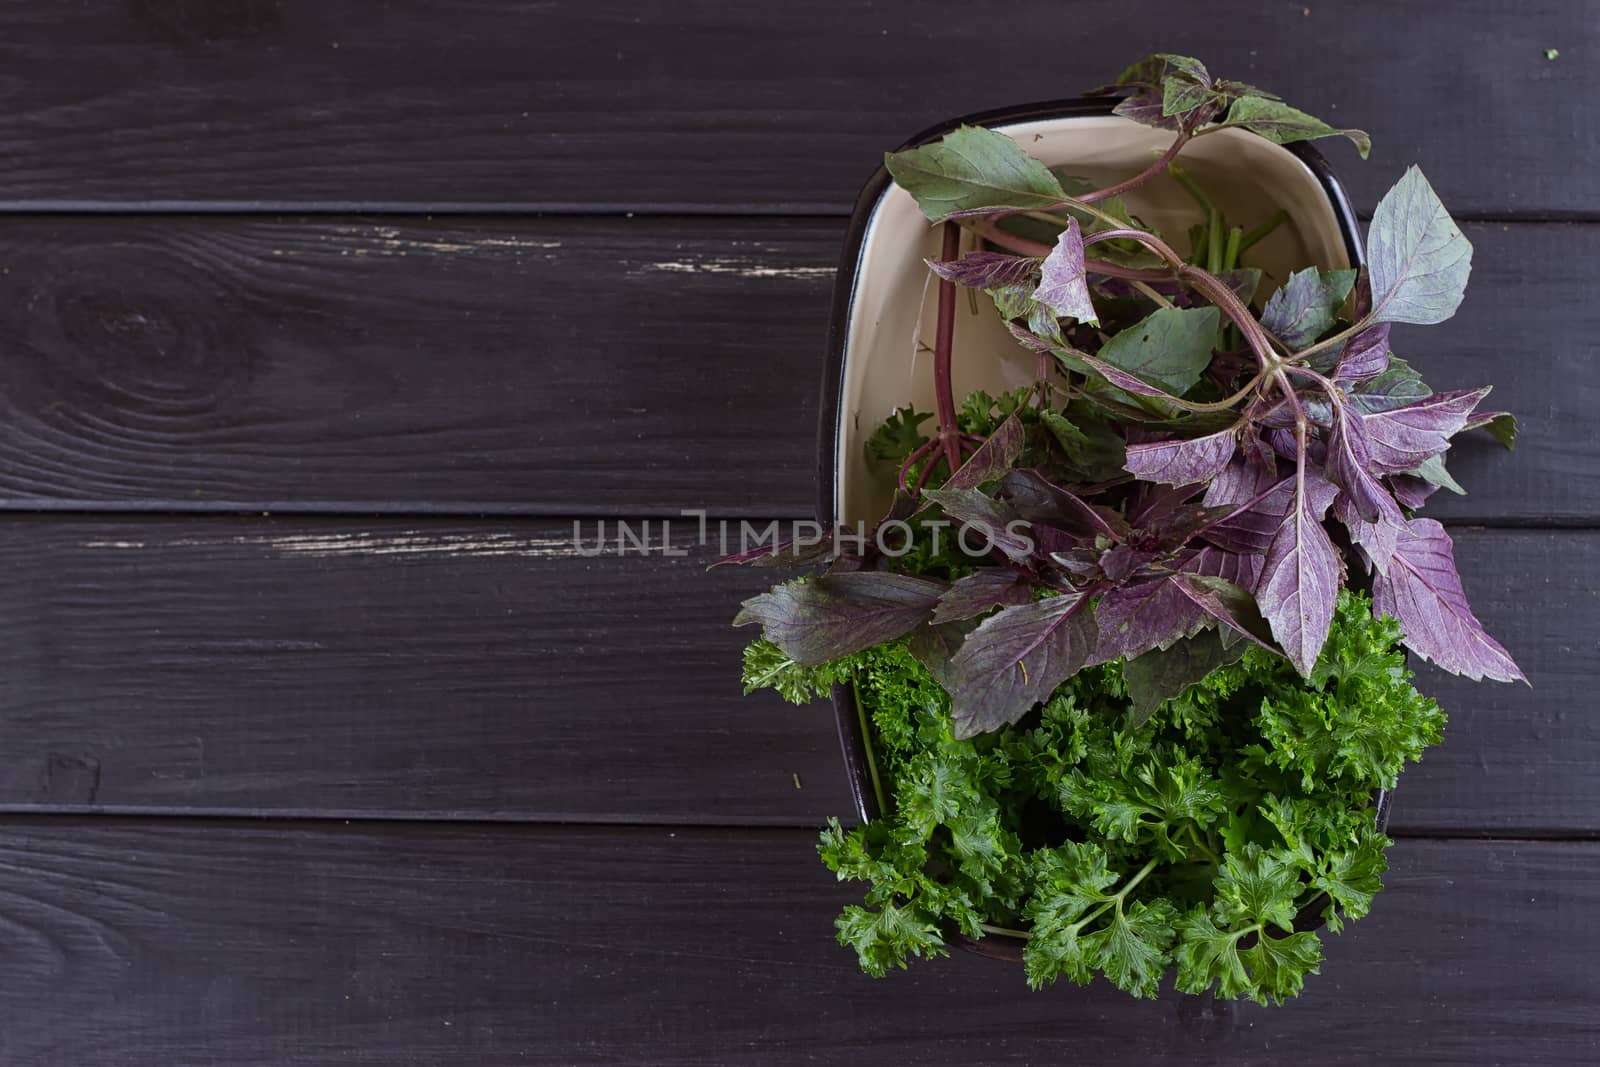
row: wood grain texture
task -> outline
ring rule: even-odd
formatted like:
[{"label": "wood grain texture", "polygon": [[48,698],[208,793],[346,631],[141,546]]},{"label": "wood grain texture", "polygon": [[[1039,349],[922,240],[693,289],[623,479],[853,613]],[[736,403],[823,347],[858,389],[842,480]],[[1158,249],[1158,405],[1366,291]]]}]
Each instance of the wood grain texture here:
[{"label": "wood grain texture", "polygon": [[[651,555],[579,557],[571,523],[445,523],[225,520],[98,522],[17,517],[0,524],[0,713],[8,748],[0,773],[0,805],[11,810],[364,814],[409,817],[814,825],[851,809],[827,707],[791,708],[770,694],[740,698],[738,651],[752,633],[728,626],[739,602],[781,576],[781,571],[702,567],[718,553],[691,547],[693,528],[673,534],[689,557],[663,557],[654,526]],[[1592,713],[1600,591],[1600,534],[1456,530],[1460,564],[1478,614],[1520,661],[1534,687],[1466,683],[1425,669],[1423,683],[1452,715],[1446,742],[1407,775],[1393,811],[1396,831],[1600,835],[1600,721]],[[584,524],[581,545],[595,546],[594,524]]]},{"label": "wood grain texture", "polygon": [[809,514],[813,507],[815,414],[828,295],[840,238],[836,223],[482,219],[468,222],[32,219],[7,222],[0,243],[0,435],[0,492],[9,507],[674,514],[685,506],[737,514]]},{"label": "wood grain texture", "polygon": [[1007,6],[1007,24],[1032,27],[1032,48],[1001,43],[986,9],[950,0],[907,6],[840,0],[789,8],[689,0],[666,7],[642,0],[587,5],[499,0],[388,3],[380,19],[360,0],[92,0],[76,4],[9,4],[0,12],[8,106],[0,124],[0,205],[15,207],[374,205],[420,209],[663,209],[843,212],[884,151],[931,123],[976,110],[1080,93],[1146,53],[1180,47],[1222,75],[1259,83],[1332,122],[1369,128],[1377,146],[1364,167],[1347,147],[1332,149],[1360,205],[1369,208],[1408,162],[1421,162],[1453,210],[1470,215],[1596,213],[1593,175],[1600,163],[1593,101],[1600,97],[1600,71],[1585,59],[1600,43],[1593,4],[1460,0],[1445,14],[1422,0],[1306,4],[1259,1],[1230,5],[1226,18],[1197,18],[1187,0],[1151,0],[1134,23],[1119,5],[1022,0]]},{"label": "wood grain texture", "polygon": [[[11,219],[0,237],[0,508],[671,515],[689,506],[728,516],[811,516],[815,505],[816,390],[824,354],[827,302],[842,229],[834,220],[304,220]],[[1460,314],[1439,328],[1401,327],[1394,341],[1439,389],[1497,383],[1492,403],[1518,412],[1525,432],[1513,457],[1479,433],[1457,446],[1451,465],[1472,496],[1435,498],[1434,513],[1457,521],[1585,523],[1600,520],[1600,442],[1588,428],[1600,391],[1591,372],[1600,315],[1579,265],[1600,259],[1600,228],[1566,224],[1468,225],[1477,250],[1472,288]]]},{"label": "wood grain texture", "polygon": [[1102,983],[1029,993],[1016,967],[962,953],[874,981],[832,939],[832,915],[858,894],[821,869],[806,831],[347,827],[38,820],[0,828],[0,914],[4,918],[8,979],[0,989],[0,1055],[29,1065],[222,1063],[259,1066],[295,1063],[426,1064],[1034,1063],[1059,1061],[1262,1064],[1471,1063],[1593,1063],[1600,1045],[1593,1009],[1594,955],[1600,947],[1600,845],[1400,841],[1373,913],[1326,943],[1326,961],[1302,998],[1276,1010],[1241,1004],[1208,1021],[1183,997],[1138,1002]]}]

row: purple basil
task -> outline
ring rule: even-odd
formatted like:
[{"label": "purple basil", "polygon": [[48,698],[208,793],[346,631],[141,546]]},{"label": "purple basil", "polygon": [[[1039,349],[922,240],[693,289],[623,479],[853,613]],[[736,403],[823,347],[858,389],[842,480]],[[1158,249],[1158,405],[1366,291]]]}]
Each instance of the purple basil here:
[{"label": "purple basil", "polygon": [[931,620],[936,625],[970,619],[998,606],[1014,606],[1028,603],[1033,600],[1032,586],[1026,576],[1016,571],[1002,568],[981,568],[953,582],[940,598]]},{"label": "purple basil", "polygon": [[968,252],[957,260],[944,262],[926,259],[928,267],[938,276],[962,286],[980,289],[990,289],[1030,282],[1040,268],[1041,260],[986,251]]},{"label": "purple basil", "polygon": [[[1469,678],[1522,679],[1521,672],[1468,609],[1443,527],[1411,516],[1438,486],[1460,492],[1443,461],[1455,434],[1480,427],[1510,447],[1517,429],[1509,413],[1478,411],[1488,388],[1435,394],[1391,347],[1391,324],[1442,322],[1461,302],[1473,250],[1415,167],[1380,200],[1368,232],[1366,270],[1301,268],[1252,311],[1261,270],[1239,262],[1245,228],[1226,226],[1219,210],[1190,232],[1189,262],[1129,214],[1121,195],[1160,173],[1203,125],[1215,121],[1280,143],[1345,133],[1365,152],[1365,134],[1331,127],[1241,83],[1216,80],[1191,58],[1159,54],[1131,67],[1104,92],[1122,97],[1116,113],[1176,133],[1166,153],[1141,173],[1099,191],[1057,176],[1003,132],[968,126],[887,159],[891,175],[943,229],[936,333],[929,347],[940,421],[937,437],[918,429],[927,416],[904,410],[875,434],[868,453],[879,460],[903,457],[891,520],[914,525],[947,519],[948,550],[921,543],[908,560],[877,545],[837,557],[826,574],[750,599],[736,622],[755,623],[794,662],[809,666],[902,637],[950,695],[955,731],[961,738],[1017,721],[1084,665],[1121,660],[1138,717],[1242,650],[1241,636],[1313,675],[1353,559],[1371,574],[1374,611],[1396,618],[1415,654]],[[976,393],[958,408],[953,390],[953,287],[981,288],[1027,356],[1007,368],[1019,388],[999,399]],[[1052,243],[995,224],[1020,211],[1030,227],[1057,222]],[[958,220],[988,215],[974,226],[980,249],[960,255]],[[902,568],[955,576],[951,583],[897,573]]]},{"label": "purple basil", "polygon": [[733,625],[761,624],[766,637],[799,665],[817,665],[903,636],[929,619],[946,587],[942,582],[884,572],[862,571],[822,575],[810,581],[786,583],[746,601]]},{"label": "purple basil", "polygon": [[1040,284],[1032,296],[1038,303],[1047,307],[1059,316],[1072,318],[1095,326],[1099,320],[1091,299],[1085,274],[1083,237],[1077,219],[1070,218],[1055,247],[1043,263]]},{"label": "purple basil", "polygon": [[952,711],[956,737],[970,737],[1017,720],[1081,667],[1093,653],[1098,636],[1086,597],[1082,593],[1053,597],[1030,604],[1003,609],[986,619],[968,636],[950,662]]},{"label": "purple basil", "polygon": [[1128,471],[1143,480],[1178,486],[1206,482],[1220,474],[1234,455],[1236,432],[1229,428],[1203,437],[1128,445],[1125,466]]},{"label": "purple basil", "polygon": [[1395,617],[1403,629],[1407,648],[1444,669],[1470,678],[1526,682],[1526,678],[1502,646],[1488,636],[1468,606],[1454,562],[1452,544],[1443,527],[1434,520],[1414,519],[1401,532],[1389,572],[1375,577],[1373,589],[1374,611]]}]

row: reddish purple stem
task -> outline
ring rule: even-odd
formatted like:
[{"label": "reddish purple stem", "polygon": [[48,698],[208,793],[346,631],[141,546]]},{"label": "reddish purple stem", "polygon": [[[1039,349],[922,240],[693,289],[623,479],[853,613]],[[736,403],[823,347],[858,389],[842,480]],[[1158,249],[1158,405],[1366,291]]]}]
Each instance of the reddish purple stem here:
[{"label": "reddish purple stem", "polygon": [[1131,189],[1135,188],[1157,175],[1175,158],[1191,138],[1191,133],[1186,130],[1180,132],[1163,155],[1145,170],[1134,176],[1116,184],[1078,196],[1076,200],[1081,203],[1090,203],[1116,196]]},{"label": "reddish purple stem", "polygon": [[[954,324],[956,306],[955,283],[941,277],[938,287],[937,324],[934,352],[934,370],[936,401],[939,424],[939,438],[951,471],[957,470],[960,464],[959,438],[951,368]],[[947,221],[943,225],[942,261],[955,260],[959,254],[960,230],[956,223]]]},{"label": "reddish purple stem", "polygon": [[[939,441],[937,437],[920,446],[905,459],[900,467],[898,480],[899,488],[908,493],[912,491],[908,481],[908,475],[911,468],[919,461],[929,457],[939,446]],[[929,463],[930,468],[935,464]]]}]

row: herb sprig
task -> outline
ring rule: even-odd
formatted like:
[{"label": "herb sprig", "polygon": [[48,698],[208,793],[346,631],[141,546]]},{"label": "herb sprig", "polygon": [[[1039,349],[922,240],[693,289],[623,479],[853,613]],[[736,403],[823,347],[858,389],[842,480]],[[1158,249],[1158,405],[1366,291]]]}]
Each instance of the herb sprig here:
[{"label": "herb sprig", "polygon": [[[863,714],[872,784],[883,816],[850,831],[832,821],[819,847],[838,877],[868,883],[865,901],[840,915],[837,934],[872,975],[945,950],[952,935],[1020,937],[1028,982],[1106,980],[1146,997],[1170,974],[1180,990],[1275,1002],[1296,994],[1322,960],[1319,933],[1365,915],[1387,863],[1373,798],[1441,736],[1442,712],[1413,688],[1400,645],[1447,670],[1477,679],[1527,680],[1468,608],[1444,527],[1415,513],[1438,487],[1460,492],[1443,462],[1455,434],[1481,428],[1511,448],[1517,427],[1509,413],[1480,410],[1489,388],[1434,393],[1390,345],[1392,326],[1445,321],[1463,297],[1473,249],[1413,166],[1376,206],[1361,270],[1305,266],[1263,299],[1250,251],[1287,218],[1229,220],[1179,160],[1191,140],[1235,128],[1281,143],[1343,135],[1367,156],[1366,133],[1332,127],[1247,84],[1217,79],[1190,57],[1153,55],[1098,92],[1119,98],[1114,113],[1173,133],[1166,151],[1137,173],[1102,188],[1032,158],[1005,134],[972,126],[886,158],[887,170],[941,229],[934,359],[935,413],[899,409],[866,442],[868,458],[897,489],[878,529],[899,528],[899,552],[878,535],[832,555],[828,568],[747,600],[735,622],[763,627],[745,655],[745,691],[771,687],[796,704],[849,685]],[[952,394],[956,289],[985,293],[1018,343],[1038,357],[1034,383],[1005,394]],[[1140,188],[1170,172],[1199,209],[1186,254],[1135,214]]]},{"label": "herb sprig", "polygon": [[1152,996],[1169,970],[1181,990],[1275,1002],[1296,994],[1322,958],[1317,921],[1333,930],[1364,915],[1380,886],[1388,840],[1373,825],[1372,790],[1393,785],[1402,766],[1439,738],[1443,713],[1408,683],[1393,621],[1376,621],[1364,596],[1346,592],[1309,686],[1282,658],[1253,647],[1133,729],[1123,719],[1130,682],[1116,663],[1080,671],[1019,728],[966,741],[953,736],[946,693],[903,640],[880,645],[822,669],[798,667],[769,642],[756,642],[746,653],[747,685],[776,688],[798,702],[844,679],[859,687],[872,712],[878,755],[895,788],[892,814],[848,831],[834,820],[821,836],[820,855],[840,879],[868,882],[865,903],[844,908],[837,934],[872,975],[945,950],[950,934],[1024,936],[1026,978],[1036,988],[1063,977],[1082,985],[1099,974],[1133,995]]},{"label": "herb sprig", "polygon": [[[1132,218],[1122,198],[1171,165],[1191,139],[1240,128],[1280,143],[1343,134],[1366,154],[1366,134],[1333,128],[1246,84],[1214,79],[1198,60],[1162,54],[1136,64],[1102,92],[1122,96],[1115,113],[1175,133],[1171,147],[1146,170],[1106,188],[1077,191],[1001,132],[962,126],[938,142],[887,156],[889,173],[944,230],[942,257],[927,264],[940,281],[934,359],[938,429],[924,438],[911,411],[869,446],[875,456],[899,456],[902,521],[926,508],[990,535],[996,548],[987,561],[1045,599],[1005,605],[956,642],[936,672],[949,682],[958,737],[1013,723],[1077,671],[1101,662],[1139,659],[1162,693],[1183,679],[1192,641],[1209,628],[1260,644],[1308,676],[1326,640],[1340,590],[1349,581],[1342,542],[1369,573],[1375,610],[1398,618],[1408,649],[1465,677],[1526,681],[1508,653],[1486,633],[1467,605],[1444,527],[1413,513],[1438,486],[1456,488],[1442,461],[1454,434],[1481,426],[1510,446],[1516,425],[1508,413],[1479,410],[1489,388],[1433,393],[1389,345],[1392,325],[1443,322],[1462,301],[1473,250],[1415,166],[1380,200],[1369,227],[1366,270],[1298,270],[1256,310],[1249,305],[1260,274],[1238,267],[1246,236],[1211,207],[1203,223],[1204,267]],[[971,589],[919,578],[870,553],[748,601],[737,622],[757,624],[798,663],[816,665],[916,631],[971,601]],[[965,426],[950,387],[956,287],[985,291],[1019,343],[1040,355],[1036,386],[996,426]],[[1013,233],[1017,219],[1055,228],[1050,245]],[[964,226],[980,246],[959,255]],[[1007,535],[1020,520],[1033,536]]]}]

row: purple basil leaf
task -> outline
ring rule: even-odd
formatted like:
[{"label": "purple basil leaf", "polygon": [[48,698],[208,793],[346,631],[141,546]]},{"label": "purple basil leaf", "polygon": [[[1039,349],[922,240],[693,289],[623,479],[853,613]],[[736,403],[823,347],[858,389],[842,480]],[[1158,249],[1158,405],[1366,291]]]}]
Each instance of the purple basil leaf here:
[{"label": "purple basil leaf", "polygon": [[737,626],[760,623],[765,637],[799,665],[815,666],[905,635],[929,619],[946,586],[942,582],[879,571],[863,571],[819,576],[811,580],[786,583],[744,602],[733,623]]},{"label": "purple basil leaf", "polygon": [[[1142,300],[1146,298],[1141,290],[1137,289],[1127,280],[1097,273],[1091,273],[1092,281],[1091,289],[1094,295],[1111,300]],[[1186,300],[1185,290],[1182,284],[1175,279],[1153,280],[1145,283],[1148,287],[1175,302]]]},{"label": "purple basil leaf", "polygon": [[1169,647],[1154,649],[1124,663],[1122,672],[1131,705],[1125,729],[1138,729],[1167,700],[1179,695],[1218,668],[1234,662],[1244,654],[1245,646],[1241,643],[1225,646],[1216,629],[1207,629],[1177,643]]},{"label": "purple basil leaf", "polygon": [[1031,320],[1038,308],[1031,296],[1036,284],[1030,279],[1019,283],[998,286],[984,290],[991,299],[1002,319],[1008,321],[1019,318]]},{"label": "purple basil leaf", "polygon": [[1207,487],[1202,503],[1208,507],[1236,507],[1249,502],[1279,481],[1274,472],[1253,464],[1241,457],[1235,457]]},{"label": "purple basil leaf", "polygon": [[1276,430],[1290,429],[1295,426],[1302,410],[1311,423],[1320,427],[1331,426],[1333,411],[1331,402],[1320,389],[1307,388],[1296,393],[1300,406],[1300,412],[1286,399],[1279,399],[1254,420],[1257,424]]},{"label": "purple basil leaf", "polygon": [[1404,360],[1394,356],[1391,351],[1387,368],[1375,377],[1358,383],[1347,393],[1350,404],[1365,413],[1373,414],[1408,405],[1432,395],[1419,374]]},{"label": "purple basil leaf", "polygon": [[1343,564],[1320,519],[1328,504],[1318,507],[1319,495],[1309,487],[1311,471],[1306,472],[1307,489],[1293,491],[1290,505],[1268,545],[1256,591],[1257,603],[1290,661],[1302,675],[1308,677],[1327,637],[1343,576]]},{"label": "purple basil leaf", "polygon": [[1264,648],[1277,654],[1283,653],[1275,642],[1268,622],[1262,614],[1255,599],[1249,591],[1231,581],[1218,577],[1186,573],[1175,575],[1175,586],[1203,611],[1229,628]]},{"label": "purple basil leaf", "polygon": [[1278,399],[1258,415],[1253,421],[1258,425],[1275,430],[1283,430],[1291,428],[1295,425],[1297,416],[1294,408],[1287,399]]},{"label": "purple basil leaf", "polygon": [[1379,323],[1364,329],[1347,341],[1332,374],[1336,380],[1351,382],[1375,377],[1383,373],[1389,365],[1390,352],[1388,343],[1390,323]]},{"label": "purple basil leaf", "polygon": [[936,625],[968,619],[1001,605],[1011,606],[1028,603],[1033,600],[1033,586],[1024,576],[1006,568],[981,568],[955,581],[941,597],[931,621]]},{"label": "purple basil leaf", "polygon": [[1442,526],[1434,520],[1413,519],[1402,533],[1389,572],[1374,579],[1373,598],[1374,613],[1396,617],[1404,632],[1406,644],[1413,652],[1443,669],[1475,680],[1528,681],[1506,650],[1485,632],[1469,608],[1454,563],[1452,542]]},{"label": "purple basil leaf", "polygon": [[1066,195],[1054,175],[1003,133],[982,127],[961,126],[936,142],[885,155],[885,166],[897,184],[911,194],[927,218],[937,223],[948,218],[982,214],[999,209],[1047,210],[1057,205]]},{"label": "purple basil leaf", "polygon": [[1163,88],[1158,75],[1154,81],[1136,83],[1136,91],[1117,104],[1112,113],[1145,125],[1174,131],[1180,128],[1180,118],[1166,115],[1163,110],[1164,98]]},{"label": "purple basil leaf", "polygon": [[1122,582],[1147,564],[1160,557],[1163,553],[1159,551],[1125,544],[1114,546],[1101,553],[1098,563],[1104,576],[1114,582]]},{"label": "purple basil leaf", "polygon": [[1334,128],[1322,120],[1274,99],[1266,99],[1256,95],[1246,95],[1234,102],[1221,126],[1247,129],[1276,144],[1285,144],[1334,136],[1346,136],[1356,147],[1362,159],[1367,159],[1371,148],[1370,136],[1360,129]]},{"label": "purple basil leaf", "polygon": [[1201,487],[1196,485],[1174,486],[1152,482],[1135,482],[1135,495],[1127,509],[1127,519],[1130,529],[1143,531],[1162,522],[1201,492]]},{"label": "purple basil leaf", "polygon": [[1355,513],[1368,523],[1384,522],[1398,524],[1405,520],[1388,489],[1373,472],[1364,425],[1364,417],[1357,413],[1345,411],[1335,421],[1329,444],[1327,474],[1343,490]]},{"label": "purple basil leaf", "polygon": [[984,620],[968,637],[950,663],[951,707],[955,737],[966,738],[1016,722],[1070,676],[1091,656],[1098,633],[1084,594],[1069,594],[1004,609]]},{"label": "purple basil leaf", "polygon": [[1241,302],[1248,306],[1253,299],[1263,273],[1259,268],[1236,268],[1228,271],[1219,272],[1216,277],[1223,281],[1239,298]]},{"label": "purple basil leaf", "polygon": [[[1280,480],[1248,510],[1207,528],[1204,533],[1205,539],[1231,551],[1261,554],[1266,552],[1290,510],[1290,506],[1295,494],[1295,477],[1291,475]],[[1307,467],[1306,487],[1312,511],[1319,516],[1325,513],[1338,493],[1338,488],[1325,478],[1317,468]],[[1247,502],[1260,492],[1259,488],[1242,498],[1213,505],[1209,492],[1204,501],[1208,506],[1238,505]]]},{"label": "purple basil leaf", "polygon": [[1162,112],[1162,97],[1160,93],[1153,90],[1139,92],[1122,100],[1113,108],[1113,113],[1142,124],[1168,130],[1177,130],[1180,124],[1177,118],[1165,116]]},{"label": "purple basil leaf", "polygon": [[1181,570],[1193,574],[1224,579],[1246,590],[1253,589],[1259,580],[1262,558],[1259,554],[1231,552],[1212,545],[1204,545],[1182,564]]},{"label": "purple basil leaf", "polygon": [[1268,428],[1264,433],[1265,440],[1281,458],[1294,462],[1299,454],[1299,446],[1294,432],[1287,428]]},{"label": "purple basil leaf", "polygon": [[1377,473],[1392,474],[1413,471],[1428,459],[1445,451],[1450,437],[1464,428],[1473,411],[1489,392],[1489,387],[1474,390],[1464,390],[1432,395],[1422,400],[1375,414],[1360,416],[1372,470]]},{"label": "purple basil leaf", "polygon": [[823,531],[816,540],[808,538],[804,544],[797,543],[798,538],[792,538],[772,546],[763,546],[715,560],[708,568],[731,564],[747,564],[757,567],[791,567],[806,566],[833,558],[837,550],[831,532]]},{"label": "purple basil leaf", "polygon": [[[1101,576],[1099,561],[1101,552],[1091,546],[1080,545],[1050,549],[1050,557],[1066,574],[1081,578],[1097,578]],[[1049,537],[1040,537],[1041,545],[1048,543]],[[1041,531],[1040,527],[1035,527],[1035,531]]]},{"label": "purple basil leaf", "polygon": [[1041,264],[1041,259],[1010,255],[988,251],[971,251],[952,261],[925,260],[929,268],[938,276],[962,286],[986,290],[999,287],[1030,283]]},{"label": "purple basil leaf", "polygon": [[917,628],[907,640],[907,652],[927,669],[939,686],[948,692],[952,686],[953,680],[950,671],[950,663],[966,636],[977,624],[963,622],[938,625],[928,625]]},{"label": "purple basil leaf", "polygon": [[1106,593],[1095,607],[1100,636],[1095,657],[1105,661],[1120,659],[1129,660],[1153,649],[1164,649],[1199,630],[1211,621],[1211,617],[1180,589],[1175,578],[1169,576],[1112,590]]},{"label": "purple basil leaf", "polygon": [[1400,504],[1413,510],[1421,509],[1438,487],[1419,477],[1411,475],[1394,475],[1389,478],[1396,498]]},{"label": "purple basil leaf", "polygon": [[1412,166],[1378,202],[1368,232],[1367,255],[1372,297],[1370,321],[1433,324],[1450,319],[1463,297],[1471,267],[1472,247],[1446,211],[1419,168]]},{"label": "purple basil leaf", "polygon": [[924,498],[939,506],[951,518],[963,526],[982,534],[990,547],[1018,563],[1032,559],[1036,551],[1036,543],[1030,535],[1026,524],[1009,506],[975,489],[942,489],[924,491]]},{"label": "purple basil leaf", "polygon": [[1055,352],[1057,356],[1070,368],[1082,372],[1092,371],[1102,376],[1111,384],[1134,394],[1169,401],[1173,399],[1173,395],[1162,389],[1147,383],[1135,375],[1078,350],[1072,349]]},{"label": "purple basil leaf", "polygon": [[1245,96],[1256,97],[1268,100],[1281,100],[1278,95],[1246,83],[1233,80],[1220,79],[1213,81],[1213,86],[1216,91],[1230,97],[1236,98]]},{"label": "purple basil leaf", "polygon": [[1231,428],[1197,438],[1128,445],[1125,469],[1142,480],[1178,486],[1209,481],[1225,468],[1233,456],[1236,445],[1236,432]]},{"label": "purple basil leaf", "polygon": [[1404,515],[1395,507],[1396,518],[1385,517],[1377,521],[1368,521],[1361,516],[1348,495],[1341,493],[1334,504],[1333,513],[1347,529],[1351,542],[1360,547],[1369,571],[1375,567],[1380,573],[1386,572],[1396,547],[1399,534],[1405,522]]},{"label": "purple basil leaf", "polygon": [[1018,343],[1031,351],[1038,352],[1049,352],[1057,348],[1061,347],[1059,343],[1040,337],[1028,328],[1008,319],[1005,323],[1007,329]]},{"label": "purple basil leaf", "polygon": [[967,461],[944,484],[944,489],[976,489],[980,484],[1001,478],[1015,463],[1025,444],[1025,434],[1019,418],[1014,412],[1005,419]]},{"label": "purple basil leaf", "polygon": [[1352,322],[1359,322],[1365,319],[1371,311],[1372,297],[1370,274],[1366,267],[1362,266],[1358,270],[1358,276],[1351,303]]},{"label": "purple basil leaf", "polygon": [[1077,218],[1069,218],[1067,226],[1060,234],[1055,246],[1043,263],[1040,282],[1032,298],[1059,316],[1070,317],[1087,324],[1098,325],[1099,320],[1092,302],[1085,277],[1083,236]]},{"label": "purple basil leaf", "polygon": [[1518,426],[1515,418],[1510,412],[1476,412],[1468,421],[1464,429],[1484,429],[1509,450],[1514,448],[1518,432]]},{"label": "purple basil leaf", "polygon": [[1337,311],[1347,298],[1356,277],[1356,270],[1321,271],[1313,266],[1291,274],[1287,282],[1269,298],[1261,318],[1261,323],[1294,351],[1308,347],[1334,324]]},{"label": "purple basil leaf", "polygon": [[1458,495],[1467,495],[1465,490],[1449,473],[1444,462],[1444,453],[1430,457],[1417,467],[1415,471],[1409,472],[1435,488],[1444,488]]},{"label": "purple basil leaf", "polygon": [[1234,509],[1225,507],[1217,508],[1208,508],[1198,504],[1186,504],[1165,514],[1140,529],[1138,536],[1139,542],[1164,551],[1170,551],[1182,546],[1196,534],[1229,516]]},{"label": "purple basil leaf", "polygon": [[1276,459],[1273,451],[1266,441],[1258,434],[1247,431],[1241,436],[1240,451],[1250,466],[1273,476],[1276,472]]},{"label": "purple basil leaf", "polygon": [[[1204,82],[1181,78],[1168,78],[1163,87],[1163,114],[1168,117],[1184,117],[1187,125],[1192,128],[1209,119],[1218,107],[1218,102],[1208,79]],[[1212,106],[1205,119],[1196,121],[1194,112],[1207,106]]]},{"label": "purple basil leaf", "polygon": [[1130,373],[1172,395],[1181,396],[1197,383],[1211,361],[1221,313],[1216,307],[1199,308],[1163,308],[1117,333],[1099,351],[1098,360]]},{"label": "purple basil leaf", "polygon": [[1000,494],[1023,518],[1031,522],[1049,524],[1080,538],[1091,540],[1102,536],[1113,541],[1120,541],[1127,536],[1128,530],[1112,523],[1111,519],[1073,493],[1054,484],[1034,470],[1014,470],[1005,475],[1001,483]]}]

